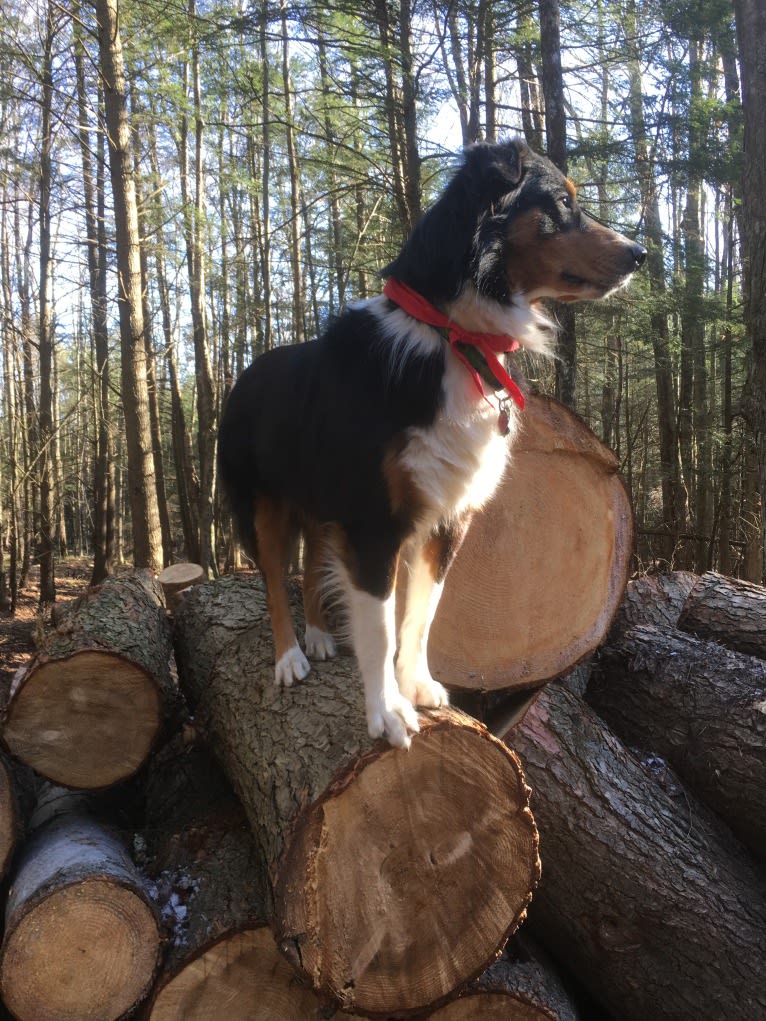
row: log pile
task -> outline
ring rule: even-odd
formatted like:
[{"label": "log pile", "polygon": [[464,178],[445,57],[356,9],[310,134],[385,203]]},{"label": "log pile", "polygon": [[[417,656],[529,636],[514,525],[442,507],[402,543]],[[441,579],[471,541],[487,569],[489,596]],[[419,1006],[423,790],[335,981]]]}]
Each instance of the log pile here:
[{"label": "log pile", "polygon": [[[551,403],[532,401],[527,437],[497,506],[475,522],[468,548],[482,569],[450,575],[443,619],[428,653],[432,666],[481,720],[455,709],[426,711],[408,753],[367,737],[359,676],[349,655],[316,666],[305,682],[281,693],[273,687],[273,650],[260,578],[249,573],[201,585],[193,564],[169,577],[170,615],[161,586],[140,571],[109,582],[71,606],[14,683],[5,710],[0,768],[0,863],[9,879],[0,963],[0,997],[17,1021],[135,1017],[157,1021],[194,1021],[225,1014],[227,1021],[297,1021],[366,1016],[441,1021],[679,1021],[761,1020],[766,1014],[766,886],[763,869],[766,840],[766,654],[762,644],[766,591],[712,575],[635,579],[619,604],[627,561],[629,516],[613,461],[572,416]],[[591,588],[567,621],[558,601],[532,587],[539,570],[550,589],[556,573],[520,517],[561,514],[584,479],[592,524],[568,514],[580,550],[562,565],[561,589],[568,609],[576,600],[578,558],[595,543]],[[601,646],[564,684],[550,678],[580,661]],[[499,577],[482,590],[504,556],[506,604]],[[300,615],[300,582],[290,588],[293,611]]]}]

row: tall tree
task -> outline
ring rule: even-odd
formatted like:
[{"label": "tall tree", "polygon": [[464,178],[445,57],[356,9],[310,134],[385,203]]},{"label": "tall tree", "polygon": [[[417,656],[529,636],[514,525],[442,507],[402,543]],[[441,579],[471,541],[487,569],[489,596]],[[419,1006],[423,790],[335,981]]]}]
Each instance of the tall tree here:
[{"label": "tall tree", "polygon": [[56,599],[53,530],[53,509],[54,489],[53,466],[53,398],[54,344],[51,296],[52,265],[51,252],[51,211],[54,79],[53,74],[53,45],[58,30],[55,18],[53,0],[48,0],[45,10],[45,27],[43,41],[40,166],[39,175],[39,342],[38,346],[40,377],[38,429],[39,457],[39,524],[40,604],[52,604]]},{"label": "tall tree", "polygon": [[143,310],[139,226],[123,55],[120,29],[119,0],[96,0],[101,73],[104,91],[105,117],[108,134],[110,173],[114,206],[118,275],[118,301],[120,326],[122,398],[128,466],[128,486],[135,565],[160,570],[163,562],[162,542],[157,500],[150,420]]},{"label": "tall tree", "polygon": [[760,0],[734,0],[740,64],[742,97],[744,114],[744,158],[742,182],[743,215],[742,220],[742,241],[744,280],[745,320],[752,347],[752,367],[743,403],[743,411],[756,440],[762,522],[762,535],[766,535],[766,119],[763,115],[766,105],[766,64],[763,59],[763,41],[766,37],[766,9]]},{"label": "tall tree", "polygon": [[[542,86],[545,104],[545,116],[547,151],[552,162],[566,175],[568,171],[565,104],[561,58],[560,15],[558,0],[539,0],[542,77]],[[570,306],[558,305],[557,318],[559,323],[558,354],[556,365],[556,394],[559,400],[571,407],[576,403],[577,361],[577,345],[574,313]]]}]

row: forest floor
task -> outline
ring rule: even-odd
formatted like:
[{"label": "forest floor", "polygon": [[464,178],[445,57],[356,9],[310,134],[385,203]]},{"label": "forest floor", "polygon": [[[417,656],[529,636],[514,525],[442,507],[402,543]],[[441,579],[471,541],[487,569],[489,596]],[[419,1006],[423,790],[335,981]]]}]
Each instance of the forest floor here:
[{"label": "forest floor", "polygon": [[[26,586],[18,593],[16,612],[13,616],[8,612],[0,611],[0,692],[5,694],[17,669],[26,662],[34,652],[42,635],[52,627],[49,612],[46,619],[41,613],[39,605],[39,568],[32,567]],[[85,558],[69,558],[56,566],[56,577],[57,607],[72,600],[82,593],[87,586],[92,569],[92,562]]]}]

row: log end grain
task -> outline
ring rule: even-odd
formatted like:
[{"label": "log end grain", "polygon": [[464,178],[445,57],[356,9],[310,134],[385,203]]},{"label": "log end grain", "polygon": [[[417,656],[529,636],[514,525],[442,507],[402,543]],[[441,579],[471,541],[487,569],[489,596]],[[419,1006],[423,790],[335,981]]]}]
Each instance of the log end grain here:
[{"label": "log end grain", "polygon": [[538,837],[518,759],[476,723],[449,709],[421,715],[422,730],[408,751],[380,747],[354,763],[303,816],[279,870],[275,890],[277,936],[283,950],[308,977],[317,993],[361,1013],[384,1014],[395,1003],[397,1015],[420,1010],[445,998],[458,986],[481,973],[522,920],[539,876]]},{"label": "log end grain", "polygon": [[22,1021],[97,1021],[120,1017],[142,999],[147,991],[157,963],[159,936],[154,914],[144,900],[110,879],[93,878],[58,890],[32,907],[13,930],[4,947],[0,976],[3,1000],[16,1017]]},{"label": "log end grain", "polygon": [[633,526],[630,502],[613,455],[577,416],[553,400],[537,397],[528,401],[523,430],[513,449],[505,479],[487,508],[475,517],[448,577],[429,639],[429,661],[433,675],[448,686],[487,689],[532,688],[569,670],[602,642],[623,594],[632,553]]},{"label": "log end grain", "polygon": [[11,753],[50,780],[67,786],[94,789],[108,786],[135,773],[147,757],[163,720],[163,703],[157,685],[142,667],[114,653],[95,650],[82,650],[62,659],[41,657],[34,663],[14,690],[6,711],[2,737]]},{"label": "log end grain", "polygon": [[294,970],[279,952],[269,928],[262,926],[237,933],[229,933],[179,970],[155,995],[148,1017],[149,1021],[206,1021],[224,1015],[227,1021],[316,1021],[319,1017],[317,999],[313,993],[299,982]]},{"label": "log end grain", "polygon": [[429,1021],[557,1021],[555,1014],[546,1009],[527,1002],[521,997],[502,993],[486,993],[478,992],[462,997],[429,1015]]}]

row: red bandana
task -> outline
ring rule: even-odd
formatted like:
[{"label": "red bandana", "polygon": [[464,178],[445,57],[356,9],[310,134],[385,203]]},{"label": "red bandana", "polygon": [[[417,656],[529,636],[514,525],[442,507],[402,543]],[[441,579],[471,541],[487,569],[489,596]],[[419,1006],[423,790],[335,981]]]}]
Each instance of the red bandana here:
[{"label": "red bandana", "polygon": [[429,325],[446,330],[451,348],[470,372],[480,394],[485,397],[481,374],[462,352],[458,345],[469,345],[478,349],[493,377],[523,411],[525,403],[524,395],[497,357],[497,353],[509,353],[519,349],[519,343],[508,336],[474,332],[467,330],[451,320],[405,283],[389,277],[384,288],[384,295],[401,307],[407,314]]}]

